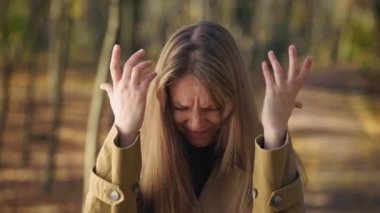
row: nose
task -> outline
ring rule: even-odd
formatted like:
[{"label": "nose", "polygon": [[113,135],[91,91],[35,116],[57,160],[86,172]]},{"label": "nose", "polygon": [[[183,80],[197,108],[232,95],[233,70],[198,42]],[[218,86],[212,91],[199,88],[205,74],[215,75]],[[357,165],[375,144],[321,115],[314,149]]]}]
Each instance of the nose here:
[{"label": "nose", "polygon": [[188,121],[188,125],[187,126],[189,130],[194,131],[204,131],[204,119],[202,114],[199,109],[194,109],[196,110],[193,110]]}]

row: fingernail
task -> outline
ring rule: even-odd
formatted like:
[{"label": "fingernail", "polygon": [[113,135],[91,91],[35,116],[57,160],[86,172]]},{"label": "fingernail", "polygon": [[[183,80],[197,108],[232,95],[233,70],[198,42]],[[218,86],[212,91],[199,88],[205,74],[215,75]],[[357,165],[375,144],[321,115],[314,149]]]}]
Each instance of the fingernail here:
[{"label": "fingernail", "polygon": [[137,52],[142,53],[146,51],[143,49],[141,49]]},{"label": "fingernail", "polygon": [[313,61],[313,56],[310,56],[309,54],[308,59],[309,57],[309,63],[312,63]]},{"label": "fingernail", "polygon": [[269,56],[275,57],[275,55],[273,50],[271,50],[268,52]]},{"label": "fingernail", "polygon": [[120,48],[120,45],[119,44],[115,44],[114,47],[114,49]]},{"label": "fingernail", "polygon": [[150,74],[152,76],[150,76],[152,79],[156,77],[157,76],[157,72],[154,72]]},{"label": "fingernail", "polygon": [[310,65],[311,67],[313,63],[313,57],[310,57],[310,63],[309,61]]}]

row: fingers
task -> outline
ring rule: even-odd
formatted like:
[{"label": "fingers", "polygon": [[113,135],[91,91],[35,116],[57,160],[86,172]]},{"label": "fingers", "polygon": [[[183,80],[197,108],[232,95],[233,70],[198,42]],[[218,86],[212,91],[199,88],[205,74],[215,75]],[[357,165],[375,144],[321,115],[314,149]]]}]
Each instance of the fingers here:
[{"label": "fingers", "polygon": [[138,63],[136,66],[135,65],[132,69],[131,76],[130,82],[131,80],[131,84],[136,86],[137,85],[140,83],[140,77],[142,73],[142,71],[150,66],[151,66],[152,62],[149,60]]},{"label": "fingers", "polygon": [[121,59],[121,50],[120,46],[116,44],[117,45],[114,45],[111,58],[110,65],[110,71],[112,80],[114,84],[118,82],[120,80],[121,76],[120,57]]},{"label": "fingers", "polygon": [[311,67],[313,62],[313,57],[311,56],[307,56],[306,59],[305,59],[300,72],[297,78],[297,81],[300,81],[301,83],[305,82]]},{"label": "fingers", "polygon": [[289,61],[289,65],[288,78],[289,80],[294,78],[297,74],[297,51],[295,45],[290,45],[288,49]]},{"label": "fingers", "polygon": [[274,73],[274,77],[276,84],[276,85],[282,86],[284,82],[284,74],[283,70],[276,57],[273,51],[269,51],[268,53],[268,57],[271,63]]},{"label": "fingers", "polygon": [[156,72],[152,72],[148,74],[147,74],[144,79],[141,83],[140,85],[143,90],[146,91],[147,91],[147,89],[150,83],[157,75],[157,73]]},{"label": "fingers", "polygon": [[[290,44],[288,53],[289,55],[289,70],[287,74],[288,81],[289,80],[295,80],[301,83],[301,85],[305,82],[309,72],[312,65],[313,60],[312,56],[307,56],[303,63],[301,70],[298,72],[297,63],[298,65],[297,52],[295,45],[291,45]],[[280,86],[280,87],[284,85],[286,74],[283,70],[275,55],[273,51],[269,51],[268,53],[268,57],[272,66],[273,70],[274,80],[276,80],[272,83]],[[265,79],[266,79],[266,83],[268,83],[267,79],[269,79],[268,77],[271,73],[269,68],[268,65],[263,63],[262,66],[263,71]]]},{"label": "fingers", "polygon": [[127,80],[129,81],[131,77],[132,70],[135,65],[138,64],[138,63],[145,54],[145,51],[142,49],[140,49],[140,50],[131,55],[130,57],[125,63],[123,70],[122,78]]},{"label": "fingers", "polygon": [[267,63],[265,62],[266,61],[262,62],[262,69],[265,81],[266,87],[268,88],[272,88],[272,87],[274,83],[274,81],[271,73]]},{"label": "fingers", "polygon": [[[123,70],[122,74],[120,70],[120,65],[121,49],[119,45],[115,45],[113,49],[110,65],[111,75],[114,86],[122,78],[126,80],[125,83],[130,83],[135,86],[139,85],[141,76],[143,70],[151,66],[152,62],[149,60],[140,62],[141,58],[145,55],[145,50],[141,49],[130,56],[128,60],[126,61]],[[112,91],[112,85],[107,84],[103,84],[99,87],[107,92]]]}]

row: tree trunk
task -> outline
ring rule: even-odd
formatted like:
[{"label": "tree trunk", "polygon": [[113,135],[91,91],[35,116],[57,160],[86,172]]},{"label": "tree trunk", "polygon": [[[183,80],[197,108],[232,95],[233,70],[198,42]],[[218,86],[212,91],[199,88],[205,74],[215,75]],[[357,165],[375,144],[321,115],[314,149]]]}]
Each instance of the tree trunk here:
[{"label": "tree trunk", "polygon": [[234,22],[235,22],[239,25],[241,29],[243,34],[248,35],[251,33],[252,20],[253,16],[253,11],[252,4],[255,4],[250,0],[237,0],[236,3],[234,14]]},{"label": "tree trunk", "polygon": [[8,106],[9,102],[9,82],[10,74],[14,66],[11,55],[8,51],[9,49],[9,44],[7,41],[7,37],[5,34],[7,33],[6,24],[6,14],[10,1],[1,1],[0,4],[0,45],[2,48],[2,52],[1,54],[2,60],[0,60],[3,66],[0,69],[0,168],[2,165],[2,159],[1,150],[4,132],[7,119]]},{"label": "tree trunk", "polygon": [[49,54],[48,71],[50,74],[50,86],[51,90],[50,99],[50,104],[52,108],[52,128],[48,140],[48,144],[50,145],[49,152],[49,158],[45,179],[43,185],[44,192],[50,192],[54,179],[55,165],[55,161],[54,157],[58,146],[58,131],[60,124],[60,117],[62,105],[62,76],[67,64],[69,41],[71,24],[67,14],[66,13],[70,8],[70,1],[52,0],[50,7],[50,33]]},{"label": "tree trunk", "polygon": [[[140,0],[129,0],[131,1],[126,1],[119,3],[121,4],[121,8],[120,21],[124,25],[120,25],[119,33],[116,40],[119,42],[122,47],[123,53],[130,54],[134,51],[140,48],[141,48],[137,41],[138,37],[138,33],[136,29],[138,28],[138,22],[140,15],[140,10],[141,4]],[[119,39],[119,38],[124,38],[120,40]]]},{"label": "tree trunk", "polygon": [[107,28],[104,39],[101,52],[92,94],[92,97],[88,119],[87,128],[85,147],[84,167],[83,198],[84,198],[87,192],[89,180],[89,176],[92,169],[95,163],[96,152],[98,137],[100,119],[103,106],[104,98],[104,92],[98,88],[100,84],[107,81],[109,70],[110,53],[117,38],[120,26],[120,0],[110,0],[108,17]]},{"label": "tree trunk", "polygon": [[[1,100],[0,107],[0,150],[2,150],[1,147],[3,139],[3,135],[5,130],[5,126],[7,121],[7,116],[9,100],[9,86],[10,79],[9,81],[11,71],[13,70],[13,66],[11,62],[9,61],[4,61],[4,67],[1,71],[0,76],[0,82],[1,86],[0,99]],[[0,156],[0,167],[2,166],[1,155]]]},{"label": "tree trunk", "polygon": [[36,61],[39,50],[37,43],[38,38],[41,32],[42,26],[44,22],[42,15],[45,9],[44,4],[47,0],[35,0],[29,2],[30,12],[29,19],[27,27],[27,32],[24,39],[29,41],[29,45],[25,45],[25,49],[27,68],[27,81],[26,90],[25,109],[24,135],[23,139],[22,152],[22,162],[24,166],[28,166],[30,162],[30,145],[33,136],[32,132],[32,128],[34,121],[35,105],[34,101],[35,77]]},{"label": "tree trunk", "polygon": [[[373,7],[372,7],[374,12],[375,18],[375,23],[376,35],[379,35],[380,33],[380,1],[378,0],[373,0]],[[380,51],[380,40],[379,36],[377,36],[377,40],[375,41],[376,47],[375,51],[376,50],[379,55]]]},{"label": "tree trunk", "polygon": [[30,144],[32,140],[32,128],[35,109],[34,97],[35,79],[35,64],[31,61],[29,61],[27,77],[27,84],[26,88],[27,90],[26,99],[26,103],[25,103],[27,106],[25,110],[24,136],[23,140],[22,151],[22,162],[24,166],[28,166],[30,162]]}]

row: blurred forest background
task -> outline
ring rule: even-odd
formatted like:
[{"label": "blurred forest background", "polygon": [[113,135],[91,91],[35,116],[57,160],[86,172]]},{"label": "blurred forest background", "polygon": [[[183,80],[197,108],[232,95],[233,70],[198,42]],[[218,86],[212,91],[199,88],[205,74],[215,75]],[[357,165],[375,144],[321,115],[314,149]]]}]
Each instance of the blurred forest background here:
[{"label": "blurred forest background", "polygon": [[96,156],[113,120],[107,98],[99,88],[99,84],[108,80],[108,66],[112,45],[117,43],[122,46],[124,58],[142,47],[146,50],[149,58],[156,60],[164,43],[175,30],[184,25],[205,20],[215,21],[228,28],[237,41],[247,66],[253,75],[258,95],[263,93],[263,81],[259,64],[265,58],[267,51],[274,50],[286,65],[288,44],[295,44],[301,56],[313,54],[315,61],[309,83],[299,96],[305,107],[295,112],[290,124],[295,148],[303,162],[309,180],[305,187],[305,200],[308,212],[380,212],[380,160],[379,156],[380,116],[380,0],[372,0],[178,0],[0,0],[0,212],[81,212],[83,189],[87,187],[88,176]]}]

